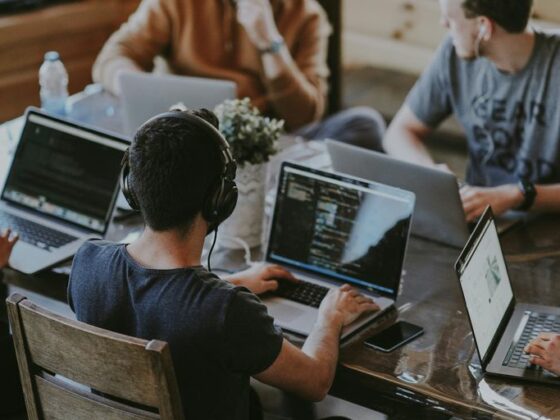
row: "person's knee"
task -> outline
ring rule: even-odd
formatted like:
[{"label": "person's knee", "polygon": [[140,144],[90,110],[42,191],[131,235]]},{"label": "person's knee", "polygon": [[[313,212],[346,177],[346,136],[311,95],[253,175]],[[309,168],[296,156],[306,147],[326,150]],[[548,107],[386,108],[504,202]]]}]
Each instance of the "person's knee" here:
[{"label": "person's knee", "polygon": [[385,131],[386,125],[384,119],[378,111],[368,107],[362,106],[343,110],[331,116],[320,122],[299,130],[296,134],[308,139],[323,139],[328,138],[373,150],[383,152],[382,141]]},{"label": "person's knee", "polygon": [[386,128],[386,124],[384,119],[380,113],[375,109],[363,106],[359,106],[342,111],[339,117],[346,129],[346,134],[341,141],[347,142],[359,146],[383,152],[382,141]]},{"label": "person's knee", "polygon": [[371,129],[381,131],[379,132],[384,132],[386,128],[386,124],[384,119],[380,113],[376,110],[372,108],[364,106],[359,106],[357,107],[350,108],[344,111],[347,114],[346,117],[349,121],[366,126],[370,126]]}]

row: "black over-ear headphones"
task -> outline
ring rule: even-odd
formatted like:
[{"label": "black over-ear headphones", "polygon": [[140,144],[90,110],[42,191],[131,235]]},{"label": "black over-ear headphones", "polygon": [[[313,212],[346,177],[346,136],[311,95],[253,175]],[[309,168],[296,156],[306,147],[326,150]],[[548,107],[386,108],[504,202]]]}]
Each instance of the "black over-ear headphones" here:
[{"label": "black over-ear headphones", "polygon": [[[204,200],[202,211],[202,215],[209,225],[208,233],[214,231],[222,221],[231,215],[237,203],[238,192],[235,180],[237,165],[232,156],[229,145],[221,133],[212,125],[198,116],[181,111],[171,111],[153,117],[141,126],[138,131],[157,120],[167,118],[174,118],[186,121],[195,125],[206,133],[218,147],[222,164],[222,170],[215,184],[211,185]],[[140,210],[139,203],[134,191],[130,176],[129,151],[128,148],[123,157],[120,184],[123,194],[131,208],[135,210]]]}]

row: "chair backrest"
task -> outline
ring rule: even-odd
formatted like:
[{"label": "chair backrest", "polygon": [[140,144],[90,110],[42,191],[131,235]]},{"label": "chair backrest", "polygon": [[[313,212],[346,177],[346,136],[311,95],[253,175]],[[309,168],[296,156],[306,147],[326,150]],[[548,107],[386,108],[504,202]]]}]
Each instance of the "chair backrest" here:
[{"label": "chair backrest", "polygon": [[14,342],[25,399],[29,419],[66,419],[89,420],[93,418],[114,419],[183,419],[181,403],[168,344],[157,340],[148,341],[112,332],[60,316],[34,304],[19,294],[13,294],[7,300],[8,315],[12,328]]},{"label": "chair backrest", "polygon": [[329,89],[327,109],[327,114],[333,114],[341,109],[342,101],[342,9],[342,0],[319,0],[320,4],[326,12],[332,28],[332,32],[329,39],[327,61],[327,63],[330,73],[328,81],[329,85]]}]

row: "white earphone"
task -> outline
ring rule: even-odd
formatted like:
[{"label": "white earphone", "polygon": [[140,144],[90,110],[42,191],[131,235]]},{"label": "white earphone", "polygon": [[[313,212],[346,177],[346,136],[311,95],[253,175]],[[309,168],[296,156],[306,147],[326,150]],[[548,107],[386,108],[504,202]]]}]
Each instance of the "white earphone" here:
[{"label": "white earphone", "polygon": [[480,57],[480,45],[483,39],[486,35],[487,33],[487,29],[485,25],[481,24],[479,28],[478,34],[476,39],[474,48],[475,50],[475,55],[477,58]]},{"label": "white earphone", "polygon": [[479,41],[480,42],[487,33],[487,29],[485,25],[481,25],[479,29],[478,37]]}]

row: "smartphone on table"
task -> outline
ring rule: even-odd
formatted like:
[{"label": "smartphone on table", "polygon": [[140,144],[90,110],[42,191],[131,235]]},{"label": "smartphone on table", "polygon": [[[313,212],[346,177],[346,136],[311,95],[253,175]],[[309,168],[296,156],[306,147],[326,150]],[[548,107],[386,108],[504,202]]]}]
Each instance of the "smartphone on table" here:
[{"label": "smartphone on table", "polygon": [[364,344],[369,347],[385,352],[390,352],[403,345],[411,341],[417,337],[423,334],[424,330],[423,328],[405,321],[398,321],[398,322],[370,337],[364,341]]}]

